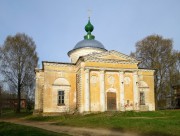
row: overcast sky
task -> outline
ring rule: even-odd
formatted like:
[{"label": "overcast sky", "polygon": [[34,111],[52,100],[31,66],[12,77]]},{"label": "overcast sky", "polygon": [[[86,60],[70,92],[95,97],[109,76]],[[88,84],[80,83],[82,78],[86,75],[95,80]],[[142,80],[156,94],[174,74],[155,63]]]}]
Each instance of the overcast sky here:
[{"label": "overcast sky", "polygon": [[91,22],[95,28],[92,34],[95,35],[95,39],[99,41],[109,50],[116,50],[125,54],[129,55],[131,51],[135,51],[135,43],[149,35],[153,34],[157,34],[167,38],[173,39],[174,43],[174,49],[180,50],[180,0],[0,0],[0,44],[1,46],[8,35],[14,35],[19,32],[21,33],[25,33],[33,38],[37,46],[37,50],[39,58],[39,64],[43,61],[70,62],[67,53],[67,52],[74,48],[74,47],[78,41],[83,40],[83,36],[86,35],[84,28],[88,20],[88,9],[92,9]]}]

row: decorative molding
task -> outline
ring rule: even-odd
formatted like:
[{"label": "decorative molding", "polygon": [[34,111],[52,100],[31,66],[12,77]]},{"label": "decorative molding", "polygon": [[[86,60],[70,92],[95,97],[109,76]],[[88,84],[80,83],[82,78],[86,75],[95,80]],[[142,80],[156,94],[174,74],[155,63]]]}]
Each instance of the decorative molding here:
[{"label": "decorative molding", "polygon": [[[62,72],[62,71],[61,69],[59,70],[47,69],[45,69],[44,72]],[[73,70],[65,71],[64,70],[63,72],[68,73],[76,73],[76,70],[74,68]]]},{"label": "decorative molding", "polygon": [[112,85],[115,83],[115,79],[111,74],[108,78],[108,82],[111,86]]},{"label": "decorative molding", "polygon": [[65,67],[76,67],[73,62],[71,65],[71,63],[67,64],[63,63],[49,62],[43,62],[43,65],[46,66],[52,66]]},{"label": "decorative molding", "polygon": [[70,86],[69,81],[67,79],[63,78],[58,78],[54,81],[53,86]]},{"label": "decorative molding", "polygon": [[[111,51],[107,51],[99,53],[89,54],[85,56],[84,57],[85,60],[89,60],[94,58],[95,59],[99,59],[99,57],[101,57],[109,55],[115,55],[128,60],[129,61],[135,62],[138,63],[141,61],[138,61],[135,59],[129,56],[119,52],[112,50]],[[104,60],[103,58],[102,60]]]},{"label": "decorative molding", "polygon": [[[113,71],[110,73],[114,72],[112,73],[122,71],[126,72],[127,71],[131,71],[132,72],[136,70],[136,71],[139,69],[134,69],[120,68],[105,68],[102,70],[107,71],[109,71],[107,72],[105,73],[107,73],[110,71]],[[102,68],[91,66],[87,67],[84,67],[92,70],[97,70],[101,71],[102,69]]]},{"label": "decorative molding", "polygon": [[66,73],[64,71],[60,71],[59,73],[58,71],[58,77],[64,77],[64,73]]},{"label": "decorative molding", "polygon": [[89,58],[85,58],[84,60],[88,62],[101,62],[110,63],[123,64],[138,64],[138,62],[129,60],[128,61],[124,60],[119,60],[109,59],[105,59],[93,57]]},{"label": "decorative molding", "polygon": [[64,86],[58,85],[52,85],[52,88],[57,89],[61,89],[66,91],[70,91],[71,87],[70,85],[62,85]]},{"label": "decorative molding", "polygon": [[130,77],[124,77],[124,84],[128,85],[128,83],[129,85],[131,81]]},{"label": "decorative molding", "polygon": [[117,90],[114,88],[110,88],[105,91],[107,92],[111,92],[116,93]]},{"label": "decorative molding", "polygon": [[98,77],[96,75],[92,75],[90,81],[92,84],[96,84],[98,80]]},{"label": "decorative molding", "polygon": [[151,69],[138,69],[139,72],[155,72],[155,70]]},{"label": "decorative molding", "polygon": [[118,72],[121,74],[124,74],[125,72],[126,71],[122,70]]},{"label": "decorative molding", "polygon": [[139,88],[149,88],[148,84],[144,81],[139,81],[138,84]]},{"label": "decorative molding", "polygon": [[[126,68],[103,68],[104,71],[109,71],[107,70],[112,71],[120,72],[118,71],[129,72],[133,72],[137,71],[138,73],[138,71],[143,72],[141,71],[146,72],[152,72],[156,70],[141,69],[136,68],[134,69],[135,68],[130,69]],[[91,66],[87,66],[89,67],[84,67],[92,70],[102,70],[102,68]]]},{"label": "decorative molding", "polygon": [[89,73],[90,69],[89,71],[89,68],[84,68],[85,73]]},{"label": "decorative molding", "polygon": [[104,73],[106,69],[105,68],[101,68],[100,70],[100,74],[104,74]]},{"label": "decorative molding", "polygon": [[118,74],[118,71],[106,71],[106,74],[113,75]]}]

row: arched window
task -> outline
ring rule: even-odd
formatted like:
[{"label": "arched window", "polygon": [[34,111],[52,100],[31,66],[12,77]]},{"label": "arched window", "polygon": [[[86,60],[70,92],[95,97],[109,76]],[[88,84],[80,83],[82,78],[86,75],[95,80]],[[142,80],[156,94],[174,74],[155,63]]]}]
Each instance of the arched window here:
[{"label": "arched window", "polygon": [[[55,99],[53,100],[53,104],[59,106],[57,107],[61,108],[63,107],[66,108],[66,111],[69,107],[69,96],[70,86],[69,81],[65,78],[58,78],[54,81],[53,86],[53,96]],[[60,110],[64,111],[62,109]]]}]

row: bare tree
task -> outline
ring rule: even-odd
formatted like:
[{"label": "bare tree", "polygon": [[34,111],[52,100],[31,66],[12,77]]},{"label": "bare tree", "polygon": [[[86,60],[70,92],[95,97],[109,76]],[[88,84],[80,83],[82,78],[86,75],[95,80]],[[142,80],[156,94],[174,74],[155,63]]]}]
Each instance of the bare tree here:
[{"label": "bare tree", "polygon": [[2,115],[2,87],[0,83],[0,118]]},{"label": "bare tree", "polygon": [[0,58],[1,72],[4,78],[4,81],[14,88],[14,91],[18,91],[17,92],[18,99],[17,112],[20,112],[21,107],[20,106],[21,98],[21,94],[24,89],[25,88],[32,85],[34,81],[35,73],[34,74],[34,69],[37,65],[38,59],[36,51],[36,46],[34,42],[30,37],[25,34],[18,33],[14,36],[8,36],[5,41],[1,49],[0,50]]},{"label": "bare tree", "polygon": [[[155,89],[156,101],[156,105],[158,104],[158,100],[163,99],[167,93],[168,89],[171,85],[170,85],[173,80],[172,81],[173,77],[176,81],[178,77],[179,79],[179,70],[177,66],[178,62],[178,56],[179,52],[174,50],[173,49],[173,41],[170,39],[165,39],[161,36],[157,35],[151,35],[136,43],[136,51],[133,53],[131,53],[131,56],[135,57],[141,61],[140,67],[154,69],[156,70],[155,75]],[[177,75],[177,78],[175,78],[175,75]]]}]

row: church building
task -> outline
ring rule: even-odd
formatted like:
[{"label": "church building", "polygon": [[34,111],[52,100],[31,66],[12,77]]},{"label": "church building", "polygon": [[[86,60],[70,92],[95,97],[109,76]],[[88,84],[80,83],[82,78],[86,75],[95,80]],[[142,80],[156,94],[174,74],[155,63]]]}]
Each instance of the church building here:
[{"label": "church building", "polygon": [[74,48],[67,53],[71,60],[71,63],[55,62],[42,61],[42,69],[36,69],[36,78],[35,101],[35,113],[49,114],[58,113],[72,113],[76,112],[81,113],[88,112],[86,113],[94,112],[117,111],[155,111],[154,88],[154,74],[155,70],[147,69],[142,69],[138,67],[139,61],[129,56],[124,54],[117,51],[112,50],[108,51],[101,42],[95,40],[95,36],[91,34],[94,28],[89,20],[84,30],[88,33],[84,36],[84,40],[77,43]]}]

